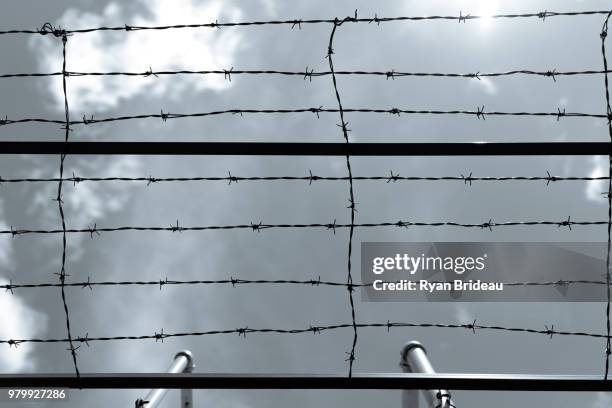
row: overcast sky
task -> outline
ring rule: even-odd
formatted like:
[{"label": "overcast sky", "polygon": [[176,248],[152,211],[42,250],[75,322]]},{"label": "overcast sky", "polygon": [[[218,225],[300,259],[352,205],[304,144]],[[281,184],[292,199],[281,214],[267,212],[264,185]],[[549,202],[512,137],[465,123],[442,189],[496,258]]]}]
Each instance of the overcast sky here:
[{"label": "overcast sky", "polygon": [[[182,232],[108,232],[90,239],[88,234],[68,234],[67,281],[229,279],[318,279],[345,282],[348,232],[302,229]],[[600,34],[604,15],[539,19],[398,22],[379,24],[345,24],[337,30],[334,42],[335,70],[454,72],[492,72],[519,69],[570,71],[602,68]],[[351,322],[348,298],[345,288],[306,286],[200,285],[103,287],[66,289],[73,335],[95,337],[233,329],[241,327],[294,329]],[[64,184],[67,227],[138,225],[167,226],[179,220],[180,225],[264,224],[349,222],[347,182],[208,182],[178,183],[111,182]],[[45,22],[71,29],[110,25],[149,25],[277,19],[346,17],[358,9],[359,16],[490,14],[608,9],[607,1],[446,1],[424,2],[311,1],[305,2],[256,1],[142,0],[131,2],[81,0],[46,2],[5,0],[0,17],[0,30],[41,27]],[[69,36],[67,48],[68,71],[137,71],[173,69],[221,69],[328,70],[325,55],[332,25],[303,25],[300,29],[283,26],[92,33]],[[537,220],[607,220],[606,184],[588,182],[474,182],[410,182],[356,181],[357,222],[448,221],[471,223]],[[68,92],[72,117],[201,112],[224,109],[337,108],[330,76],[314,78],[265,76],[188,75],[151,77],[69,77]],[[360,329],[354,368],[356,372],[398,372],[399,352],[404,342],[417,339],[426,345],[434,367],[441,372],[576,374],[603,374],[605,342],[597,339],[515,333],[423,328],[419,329]],[[165,370],[173,355],[184,348],[194,352],[198,372],[251,372],[346,373],[353,330],[345,329],[313,335],[256,334],[171,338],[159,343],[153,340],[94,342],[77,350],[80,372],[155,372]],[[602,75],[548,78],[521,76],[492,78],[338,77],[338,86],[344,107],[468,110],[484,105],[487,110],[606,113]],[[605,120],[588,118],[495,117],[363,114],[347,113],[351,141],[608,141]],[[337,113],[279,115],[231,115],[175,120],[146,119],[75,127],[70,140],[343,141]],[[356,295],[357,322],[424,322],[492,325],[605,333],[604,304],[512,303],[477,304],[365,303]],[[346,176],[344,157],[67,157],[64,174],[85,177],[141,177],[246,176],[309,175]],[[593,176],[606,174],[605,157],[401,158],[356,158],[351,159],[354,175],[451,176],[546,176]],[[606,241],[605,227],[524,226],[489,230],[435,227],[356,229],[353,276],[359,281],[359,243],[373,241]],[[215,391],[196,391],[196,406],[241,407],[295,406],[399,406],[400,391]],[[62,338],[67,336],[59,288],[0,292],[0,338]],[[56,282],[61,260],[61,235],[0,236],[0,281],[17,283]],[[0,186],[0,228],[57,228],[61,225],[55,201],[57,183],[19,183]],[[61,77],[0,80],[0,116],[12,119],[31,117],[63,119]],[[61,41],[51,36],[9,35],[0,37],[0,73],[61,71]],[[453,392],[458,407],[573,406],[605,407],[612,404],[612,396],[602,393],[496,393]],[[63,343],[0,348],[0,372],[74,372],[70,354]],[[59,157],[1,157],[0,177],[58,177]],[[74,391],[69,407],[131,406],[146,390]],[[28,124],[0,127],[1,140],[64,140],[60,125]],[[172,392],[163,406],[177,406],[178,392]]]}]

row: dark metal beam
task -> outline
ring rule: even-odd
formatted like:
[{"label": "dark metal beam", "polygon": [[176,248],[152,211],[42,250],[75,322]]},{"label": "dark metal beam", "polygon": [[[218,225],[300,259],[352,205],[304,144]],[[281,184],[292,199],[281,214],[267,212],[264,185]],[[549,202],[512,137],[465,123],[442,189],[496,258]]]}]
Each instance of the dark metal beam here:
[{"label": "dark metal beam", "polygon": [[474,374],[415,374],[411,373],[373,374],[355,374],[350,379],[346,375],[268,374],[139,374],[81,374],[79,379],[73,374],[32,374],[0,375],[0,388],[45,387],[119,389],[157,388],[186,389],[394,389],[398,390],[409,389],[490,390],[539,391],[612,391],[612,380],[606,381],[602,380],[602,376],[554,375]]},{"label": "dark metal beam", "polygon": [[1,141],[0,146],[0,154],[60,154],[64,153],[74,155],[254,155],[307,156],[343,156],[348,154],[352,156],[462,156],[535,155],[609,155],[612,151],[612,142],[557,142],[511,143],[353,143],[280,143],[258,142],[67,142]]}]

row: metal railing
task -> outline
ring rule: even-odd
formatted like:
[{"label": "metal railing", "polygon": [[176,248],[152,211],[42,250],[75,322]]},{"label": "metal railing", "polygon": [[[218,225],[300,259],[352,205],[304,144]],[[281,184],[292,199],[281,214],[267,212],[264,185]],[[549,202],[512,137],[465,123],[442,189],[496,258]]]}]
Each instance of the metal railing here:
[{"label": "metal railing", "polygon": [[[407,373],[418,373],[435,375],[436,373],[427,356],[424,346],[419,342],[415,341],[411,341],[404,346],[401,352],[401,356],[400,367]],[[455,407],[452,401],[449,391],[444,389],[428,389],[422,391],[429,407],[434,408],[448,408]],[[404,390],[402,394],[402,408],[418,408],[418,390]]]},{"label": "metal railing", "polygon": [[[169,374],[192,373],[195,366],[192,354],[187,349],[176,354],[172,363],[166,372]],[[138,399],[135,404],[136,408],[154,408],[159,406],[168,391],[168,388],[157,388],[150,391],[144,399]],[[181,388],[180,407],[183,408],[189,408],[193,407],[193,392],[191,388]]]}]

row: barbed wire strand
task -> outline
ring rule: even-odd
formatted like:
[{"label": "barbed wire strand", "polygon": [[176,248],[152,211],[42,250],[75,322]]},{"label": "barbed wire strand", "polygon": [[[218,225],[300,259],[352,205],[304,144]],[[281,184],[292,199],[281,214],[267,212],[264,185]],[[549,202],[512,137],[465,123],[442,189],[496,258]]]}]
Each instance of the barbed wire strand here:
[{"label": "barbed wire strand", "polygon": [[[610,282],[610,254],[612,243],[612,236],[611,232],[612,222],[612,154],[608,156],[608,165],[609,176],[607,197],[608,199],[608,215],[607,238],[606,276],[606,288],[607,292],[606,313],[606,329],[607,337],[605,353],[605,367],[604,380],[608,380],[610,354],[612,353],[610,336],[611,326],[610,310],[611,308],[611,296],[609,284]],[[612,143],[612,111],[610,101],[607,72],[604,76],[605,93],[608,119],[608,131],[610,140]],[[607,62],[605,44],[610,16],[612,15],[612,11],[610,11],[605,19],[600,36],[604,70],[607,70]]]},{"label": "barbed wire strand", "polygon": [[[353,367],[355,356],[355,352],[358,339],[358,331],[356,323],[356,314],[353,293],[354,289],[353,285],[352,270],[352,250],[355,225],[356,202],[355,199],[350,156],[347,152],[346,159],[346,166],[348,175],[349,193],[349,202],[350,218],[349,235],[347,259],[347,287],[353,327],[353,336],[352,345],[347,359],[349,363],[348,378],[352,377]],[[333,43],[336,31],[350,16],[340,21],[335,17],[333,27],[330,34],[326,58],[328,59],[329,66],[332,78],[332,82],[338,106],[340,121],[338,125],[342,131],[342,135],[347,145],[350,143],[348,136],[348,123],[345,119],[343,107],[334,71],[333,56],[334,52],[333,47]],[[355,11],[355,18],[357,18],[357,11]]]},{"label": "barbed wire strand", "polygon": [[[279,114],[312,113],[318,116],[322,113],[340,113],[339,109],[328,108],[316,107],[289,109],[230,109],[206,112],[186,113],[172,113],[161,110],[159,114],[151,114],[129,115],[96,119],[92,116],[83,115],[82,120],[72,120],[68,125],[85,125],[153,118],[160,119],[164,122],[171,119],[191,118],[231,114],[235,115],[252,114]],[[558,108],[556,112],[531,112],[485,111],[485,106],[479,106],[474,110],[422,110],[391,108],[343,108],[343,113],[362,113],[391,114],[399,117],[403,114],[444,115],[469,115],[484,120],[489,116],[520,116],[543,117],[552,117],[557,119],[574,117],[579,118],[596,118],[607,119],[609,115],[603,114],[572,112],[566,112]],[[24,123],[47,123],[64,125],[64,120],[41,118],[32,118],[10,119],[5,115],[4,119],[0,119],[0,126]]]},{"label": "barbed wire strand", "polygon": [[[336,19],[302,19],[280,20],[233,22],[218,23],[218,21],[199,24],[187,24],[148,26],[132,26],[126,24],[122,26],[102,26],[89,28],[66,30],[62,30],[46,24],[41,28],[31,29],[17,29],[0,31],[0,35],[15,34],[38,34],[43,35],[52,34],[57,35],[58,31],[70,34],[89,33],[99,31],[119,31],[132,32],[146,30],[161,30],[195,28],[214,28],[255,26],[278,25],[289,25],[292,29],[296,27],[301,28],[302,25],[317,24],[335,24]],[[606,15],[610,10],[599,10],[556,12],[546,10],[536,13],[510,14],[497,14],[489,16],[472,15],[471,13],[454,15],[407,16],[385,17],[380,17],[376,14],[370,18],[358,18],[349,20],[348,22],[359,23],[373,23],[377,24],[396,21],[412,21],[445,20],[463,22],[470,20],[485,18],[499,19],[537,18],[544,21],[548,18],[560,16],[573,16]]]},{"label": "barbed wire strand", "polygon": [[[234,176],[230,170],[228,176],[208,177],[201,176],[197,177],[106,177],[82,177],[75,174],[71,177],[66,178],[62,180],[72,182],[75,186],[82,182],[145,182],[149,185],[161,182],[184,182],[207,181],[221,181],[228,182],[228,186],[242,181],[307,181],[311,184],[317,181],[349,181],[349,176],[317,176],[310,171],[308,176]],[[402,176],[391,171],[389,176],[352,176],[352,181],[383,181],[387,183],[399,181],[459,181],[468,186],[477,181],[546,181],[546,185],[559,181],[598,181],[609,180],[610,176],[599,176],[595,177],[587,176],[553,176],[547,170],[547,176],[487,176],[481,177],[473,176],[473,172],[466,172],[467,175],[453,176]],[[59,178],[0,178],[0,186],[4,183],[14,184],[21,183],[52,182],[58,182]]]},{"label": "barbed wire strand", "polygon": [[[488,73],[479,71],[471,73],[414,72],[405,72],[392,70],[382,71],[365,71],[361,70],[351,71],[334,71],[335,76],[378,76],[390,79],[405,77],[440,77],[478,79],[485,77],[500,77],[520,75],[537,76],[552,78],[556,83],[556,77],[604,74],[612,71],[604,70],[556,71],[556,69],[541,71],[521,69],[501,72],[492,72]],[[140,77],[153,77],[179,75],[223,75],[227,81],[234,75],[273,75],[302,77],[304,80],[332,75],[331,71],[317,71],[307,68],[303,71],[269,70],[234,70],[233,67],[229,69],[203,70],[167,70],[155,71],[151,69],[144,71],[121,71],[99,72],[66,71],[66,75],[71,77],[92,76],[117,76]],[[0,78],[21,78],[40,77],[61,76],[63,72],[52,72],[48,73],[22,73],[0,74]]]},{"label": "barbed wire strand", "polygon": [[[58,208],[62,227],[62,245],[61,268],[59,276],[61,287],[61,297],[64,309],[69,346],[77,378],[81,376],[77,364],[76,349],[72,341],[69,314],[64,285],[65,285],[66,273],[67,240],[66,229],[66,223],[63,205],[62,193],[64,165],[66,154],[62,152],[60,159],[59,179],[57,193]],[[65,131],[64,144],[68,143],[70,128],[69,105],[68,103],[66,75],[62,75],[62,87],[64,99],[65,123]],[[62,72],[66,73],[66,46],[68,39],[68,35],[64,33],[60,36],[62,43]]]},{"label": "barbed wire strand", "polygon": [[[349,181],[349,176],[318,176],[311,173],[307,176],[235,176],[229,171],[228,176],[192,177],[102,177],[82,177],[75,174],[71,177],[63,178],[64,181],[68,181],[76,185],[82,182],[112,182],[116,181],[129,182],[145,182],[149,185],[160,182],[222,181],[226,181],[229,185],[243,181],[307,181],[311,184],[317,181]],[[599,176],[595,177],[587,176],[554,176],[547,172],[547,176],[486,176],[482,177],[474,176],[472,172],[465,172],[469,175],[453,176],[402,176],[391,171],[389,176],[353,176],[352,181],[383,181],[387,183],[399,181],[462,181],[466,186],[478,181],[547,181],[546,185],[559,181],[599,181],[608,180],[610,176]],[[59,178],[0,178],[0,184],[5,183],[13,184],[22,183],[51,182],[58,182]]]},{"label": "barbed wire strand", "polygon": [[[491,220],[481,223],[463,223],[451,221],[424,222],[420,221],[405,221],[370,223],[339,224],[335,220],[329,223],[291,224],[264,224],[263,222],[244,224],[195,226],[180,226],[178,220],[169,226],[135,226],[99,227],[95,224],[86,228],[74,228],[66,229],[65,233],[88,233],[92,237],[103,232],[138,231],[163,231],[172,232],[218,230],[250,230],[257,232],[267,229],[312,229],[323,228],[331,231],[335,234],[336,229],[347,228],[360,228],[393,227],[403,228],[414,227],[455,227],[487,229],[491,230],[496,227],[515,226],[534,226],[545,225],[561,227],[567,227],[570,231],[572,226],[585,226],[606,225],[610,224],[607,220],[593,221],[573,221],[570,216],[566,220],[558,221],[518,221],[496,222]],[[27,234],[64,234],[64,229],[16,229],[12,227],[7,230],[0,230],[0,234],[16,236]]]},{"label": "barbed wire strand", "polygon": [[[200,285],[230,285],[235,288],[238,285],[288,285],[314,287],[326,286],[347,288],[350,286],[354,288],[360,288],[371,287],[375,282],[353,283],[349,285],[347,282],[328,281],[322,280],[320,276],[316,279],[301,280],[289,279],[244,279],[231,277],[227,279],[209,280],[171,280],[167,278],[157,280],[121,281],[91,281],[89,277],[87,281],[65,283],[63,287],[77,287],[82,289],[87,288],[92,289],[96,286],[152,286],[159,287],[160,291],[164,286],[171,285],[181,286]],[[553,286],[562,287],[566,287],[574,285],[612,285],[612,283],[600,280],[572,280],[561,279],[554,281],[528,281],[494,282],[503,284],[504,286],[517,287],[523,286],[528,287]],[[8,284],[0,285],[0,290],[4,289],[6,293],[14,294],[12,290],[19,289],[31,289],[53,287],[61,287],[60,283],[39,283],[23,284],[13,283],[12,279]],[[427,282],[434,283],[444,283],[449,281],[440,281],[431,280]],[[380,280],[380,283],[395,283],[397,282]]]},{"label": "barbed wire strand", "polygon": [[[237,334],[246,338],[246,334],[257,333],[298,334],[312,333],[316,335],[322,332],[354,327],[353,323],[348,323],[324,326],[315,326],[311,325],[307,328],[295,329],[254,328],[245,327],[234,329],[191,332],[165,333],[163,329],[151,335],[111,336],[103,337],[89,337],[88,333],[84,336],[77,336],[73,341],[82,343],[112,341],[152,339],[158,341],[162,341],[167,338],[180,337],[188,337],[223,334]],[[428,322],[422,323],[402,322],[356,323],[357,328],[385,328],[389,331],[393,328],[432,328],[465,329],[470,330],[474,334],[479,330],[540,334],[552,337],[553,335],[598,338],[609,338],[606,334],[593,333],[580,331],[565,331],[553,329],[555,325],[547,326],[543,329],[539,329],[493,325],[479,325],[475,320],[470,323],[434,323]],[[12,347],[24,343],[64,343],[70,341],[65,338],[32,338],[28,339],[0,339],[0,344],[7,344]]]}]

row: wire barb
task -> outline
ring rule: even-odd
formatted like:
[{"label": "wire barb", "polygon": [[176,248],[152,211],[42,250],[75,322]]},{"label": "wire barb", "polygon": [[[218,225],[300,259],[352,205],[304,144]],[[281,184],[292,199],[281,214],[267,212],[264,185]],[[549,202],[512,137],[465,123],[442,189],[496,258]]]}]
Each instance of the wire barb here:
[{"label": "wire barb", "polygon": [[571,225],[575,223],[571,221],[571,217],[569,215],[567,219],[561,222],[558,223],[558,227],[560,227],[564,226],[569,228],[570,231],[571,229]]},{"label": "wire barb", "polygon": [[472,177],[472,173],[471,171],[467,177],[462,174],[461,175],[462,179],[463,177],[464,184],[469,184],[471,187],[473,179]]},{"label": "wire barb", "polygon": [[185,229],[181,227],[180,228],[178,218],[176,221],[176,225],[170,225],[170,229],[174,234],[174,232],[178,232],[180,233]]},{"label": "wire barb", "polygon": [[551,327],[545,326],[546,331],[547,333],[550,337],[550,339],[552,339],[554,332],[554,325],[551,325]]},{"label": "wire barb", "polygon": [[547,180],[546,185],[548,186],[550,182],[555,182],[559,180],[559,178],[551,175],[549,171],[547,169],[546,174],[547,172],[546,182]]},{"label": "wire barb", "polygon": [[88,281],[81,284],[81,288],[83,289],[87,287],[92,291],[93,291],[92,285],[91,284],[90,277],[88,276],[87,280]]},{"label": "wire barb", "polygon": [[485,114],[484,110],[485,106],[484,105],[481,107],[477,107],[477,110],[476,115],[477,119],[483,118],[481,119],[485,120]]},{"label": "wire barb", "polygon": [[304,72],[304,80],[308,79],[310,83],[311,81],[312,83],[312,78],[314,71],[314,69],[311,69],[310,72],[307,65]]},{"label": "wire barb", "polygon": [[148,70],[144,74],[145,77],[153,76],[158,77],[158,75],[152,70],[151,65]]},{"label": "wire barb", "polygon": [[387,184],[392,181],[395,183],[399,178],[400,177],[399,173],[394,175],[393,170],[390,170],[390,175],[387,181]]},{"label": "wire barb", "polygon": [[165,338],[169,336],[165,334],[164,335],[163,327],[160,332],[160,333],[155,332],[154,337],[154,338],[156,342],[160,341],[163,343]]},{"label": "wire barb", "polygon": [[11,292],[9,293],[14,294],[13,289],[12,279],[10,279],[8,285],[5,285],[5,293],[7,292]]},{"label": "wire barb", "polygon": [[471,17],[471,15],[470,14],[464,15],[462,15],[462,11],[460,10],[459,16],[458,18],[458,22],[461,23],[461,22],[465,23],[467,19],[470,19]]},{"label": "wire barb", "polygon": [[93,239],[94,234],[98,236],[100,236],[100,232],[97,229],[97,223],[93,223],[95,224],[92,226],[88,226],[88,231],[90,234],[90,238]]},{"label": "wire barb", "polygon": [[227,81],[231,82],[231,75],[234,68],[235,67],[233,67],[228,70],[223,69],[224,75],[224,79],[229,80]]}]

